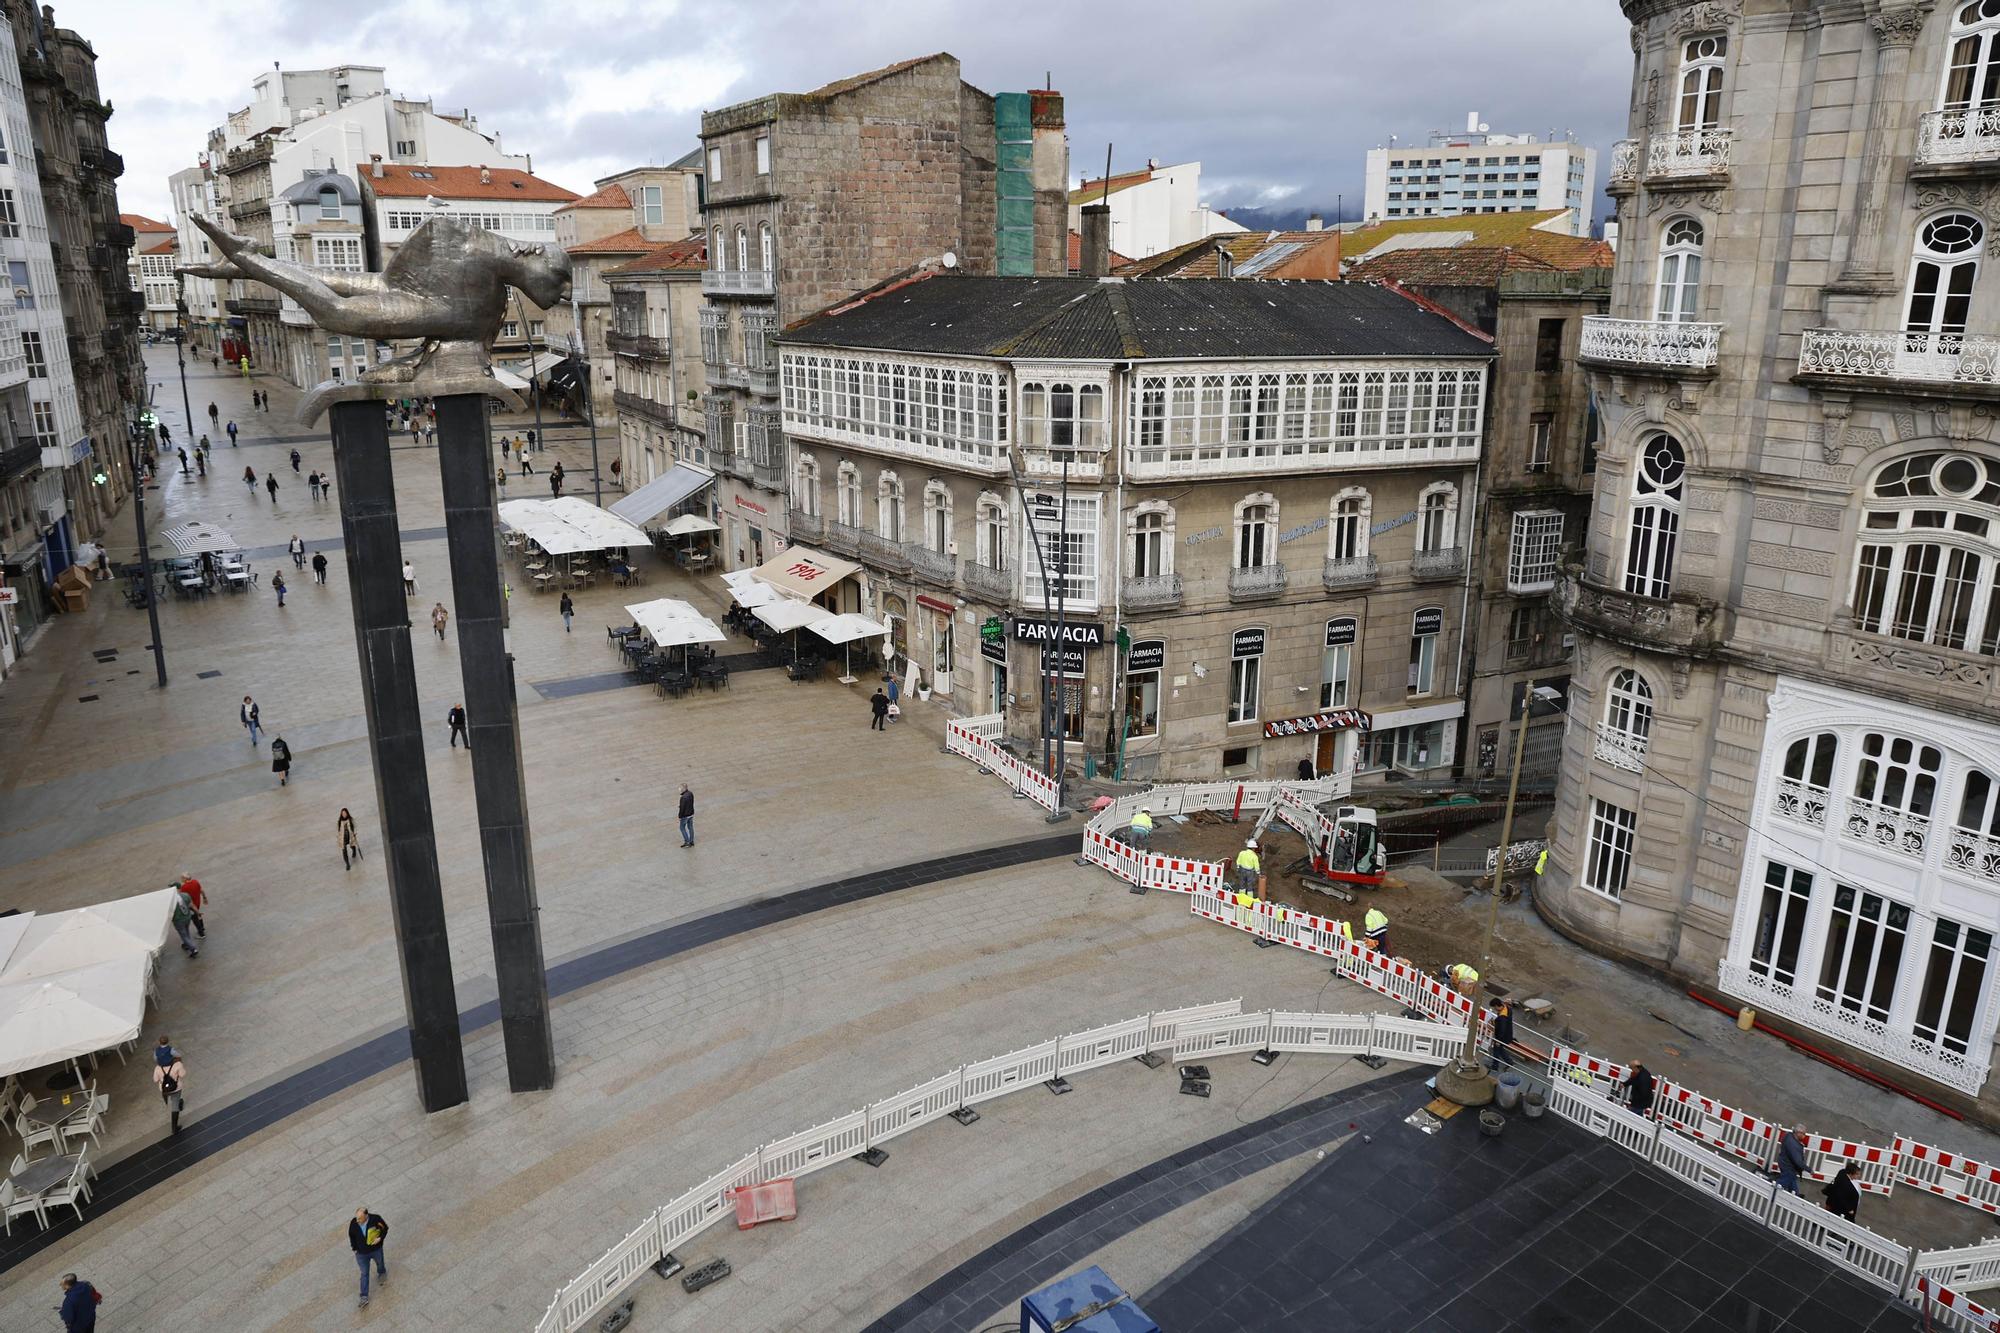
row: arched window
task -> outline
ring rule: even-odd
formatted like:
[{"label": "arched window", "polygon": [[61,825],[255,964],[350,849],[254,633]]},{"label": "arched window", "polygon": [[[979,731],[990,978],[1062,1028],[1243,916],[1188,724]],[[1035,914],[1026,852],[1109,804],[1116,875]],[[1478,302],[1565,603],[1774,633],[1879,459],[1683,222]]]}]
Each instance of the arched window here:
[{"label": "arched window", "polygon": [[2000,36],[2000,0],[1969,0],[1957,7],[1952,26],[1952,41],[1941,99],[1942,110],[1961,110],[1993,104],[2000,99],[2000,59],[1996,59],[1996,38]]},{"label": "arched window", "polygon": [[926,483],[924,494],[925,515],[923,540],[926,547],[937,554],[947,554],[952,541],[951,532],[953,508],[952,496],[948,488],[941,482],[933,480]]},{"label": "arched window", "polygon": [[[1919,226],[1906,309],[1906,332],[1957,335],[1965,332],[1971,298],[1983,250],[1983,223],[1968,213],[1950,212],[1929,218]],[[1944,350],[1917,345],[1906,347],[1906,351]]]},{"label": "arched window", "polygon": [[844,462],[839,465],[837,476],[837,500],[838,522],[852,528],[860,528],[860,490],[857,467],[853,464]]},{"label": "arched window", "polygon": [[1249,497],[1235,508],[1235,567],[1244,571],[1277,563],[1276,547],[1277,501],[1270,495],[1262,493]]},{"label": "arched window", "polygon": [[1942,766],[1942,754],[1939,748],[1894,735],[1870,732],[1864,735],[1845,831],[1851,836],[1920,857],[1923,851]]},{"label": "arched window", "polygon": [[807,517],[818,517],[821,511],[819,493],[819,471],[816,459],[811,454],[799,454],[795,473],[796,489],[794,502]]},{"label": "arched window", "polygon": [[739,271],[746,271],[750,269],[748,242],[748,234],[745,228],[738,226],[735,231],[736,253],[736,266]]},{"label": "arched window", "polygon": [[1416,550],[1420,552],[1440,552],[1457,545],[1456,523],[1457,488],[1449,482],[1439,482],[1427,487],[1421,495],[1418,509]]},{"label": "arched window", "polygon": [[1693,218],[1681,217],[1669,221],[1663,229],[1658,264],[1655,317],[1660,322],[1692,322],[1697,316],[1704,233],[1701,224]]},{"label": "arched window", "polygon": [[1884,464],[1872,480],[1864,513],[1853,598],[1856,627],[1862,630],[1964,651],[2000,655],[2000,528],[2000,464],[1967,451],[1917,454]]},{"label": "arched window", "polygon": [[1628,533],[1625,592],[1662,600],[1670,595],[1687,463],[1682,445],[1671,436],[1662,434],[1651,437],[1638,452]]},{"label": "arched window", "polygon": [[[1991,879],[2000,878],[2000,781],[1982,770],[1972,769],[1967,772],[1955,823],[1960,831],[1974,836],[1964,841],[1969,851],[1961,856],[1959,839],[1955,839],[1946,863],[1956,868],[1967,869]],[[1977,858],[1971,853],[1977,848]]]},{"label": "arched window", "polygon": [[1360,561],[1369,555],[1369,529],[1371,518],[1371,497],[1364,488],[1350,487],[1337,493],[1331,501],[1327,558],[1337,561]]},{"label": "arched window", "polygon": [[330,186],[318,191],[319,219],[324,220],[340,220],[342,216],[342,207],[338,191]]},{"label": "arched window", "polygon": [[1827,802],[1838,744],[1835,732],[1823,732],[1795,740],[1787,748],[1776,795],[1776,808],[1780,814],[1815,827],[1825,827]]},{"label": "arched window", "polygon": [[771,228],[768,223],[760,223],[758,229],[760,264],[762,270],[768,273],[774,271],[774,253]]},{"label": "arched window", "polygon": [[1597,749],[1598,757],[1635,772],[1642,768],[1653,717],[1653,693],[1643,678],[1634,669],[1626,668],[1617,671],[1611,678],[1607,692],[1604,719]]},{"label": "arched window", "polygon": [[713,260],[714,270],[719,272],[728,270],[727,253],[722,227],[713,228],[710,248]]},{"label": "arched window", "polygon": [[1727,39],[1721,33],[1690,37],[1683,44],[1681,55],[1681,73],[1675,127],[1682,132],[1716,128],[1720,119],[1720,107]]},{"label": "arched window", "polygon": [[894,472],[883,471],[878,478],[878,534],[887,541],[899,543],[904,540],[905,512],[905,496],[903,484]]},{"label": "arched window", "polygon": [[991,570],[1002,571],[1008,569],[1008,510],[1005,501],[991,492],[983,492],[979,498],[977,508],[976,550],[978,563]]},{"label": "arched window", "polygon": [[1165,578],[1173,573],[1174,535],[1174,510],[1164,502],[1150,501],[1139,506],[1132,521],[1129,554],[1129,573],[1135,579]]}]

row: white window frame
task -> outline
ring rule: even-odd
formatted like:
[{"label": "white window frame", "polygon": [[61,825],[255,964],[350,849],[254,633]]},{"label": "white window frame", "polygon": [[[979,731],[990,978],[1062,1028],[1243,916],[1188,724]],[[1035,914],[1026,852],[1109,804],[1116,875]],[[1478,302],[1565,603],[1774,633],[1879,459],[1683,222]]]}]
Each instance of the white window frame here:
[{"label": "white window frame", "polygon": [[937,480],[926,481],[924,492],[924,529],[922,539],[924,547],[940,555],[949,555],[954,544],[953,529],[953,496],[948,486]]},{"label": "white window frame", "polygon": [[[1073,489],[1069,495],[1068,523],[1070,567],[1060,575],[1067,593],[1064,603],[1082,609],[1101,605],[1099,546],[1103,495],[1095,492],[1078,492]],[[1025,536],[1020,549],[1023,578],[1022,598],[1028,606],[1039,609],[1043,603],[1043,561],[1054,563],[1058,557],[1062,514],[1058,512],[1041,516],[1024,502],[1024,522],[1037,536]],[[1035,552],[1035,537],[1039,536],[1040,556]],[[1055,602],[1055,588],[1049,589],[1049,601]]]},{"label": "white window frame", "polygon": [[[1323,636],[1319,705],[1322,709],[1347,706],[1353,700],[1353,650],[1358,644],[1358,634],[1355,642],[1330,646],[1326,646]],[[1341,620],[1354,620],[1358,623],[1358,617],[1335,617],[1326,622],[1322,635],[1330,634],[1333,624]]]},{"label": "white window frame", "polygon": [[1164,501],[1145,501],[1135,507],[1128,529],[1129,538],[1126,545],[1126,565],[1128,578],[1166,578],[1174,573],[1176,537],[1176,515],[1173,505]]},{"label": "white window frame", "polygon": [[1657,432],[1649,436],[1633,458],[1632,498],[1626,527],[1625,592],[1658,600],[1671,596],[1688,475],[1686,446],[1673,435]]},{"label": "white window frame", "polygon": [[[1277,498],[1269,492],[1258,492],[1245,497],[1235,505],[1232,518],[1232,568],[1239,571],[1267,567],[1281,563],[1277,546],[1280,512]],[[1249,559],[1254,555],[1262,557],[1253,563]]]},{"label": "white window frame", "polygon": [[1565,515],[1561,511],[1543,510],[1515,511],[1511,519],[1507,572],[1507,588],[1510,593],[1531,593],[1549,590],[1555,585],[1560,566]]},{"label": "white window frame", "polygon": [[1619,900],[1629,886],[1636,838],[1636,813],[1601,798],[1594,798],[1583,870],[1579,880],[1583,887],[1613,900]]},{"label": "white window frame", "polygon": [[1623,667],[1615,670],[1607,680],[1603,718],[1600,725],[1598,757],[1631,771],[1642,771],[1655,713],[1654,694],[1650,685],[1635,668]]},{"label": "white window frame", "polygon": [[976,527],[975,538],[977,563],[996,572],[1006,571],[1011,534],[1008,503],[1003,498],[988,490],[980,494],[976,503]]},{"label": "white window frame", "polygon": [[[1966,331],[1983,261],[1985,222],[1974,214],[1962,208],[1941,210],[1920,220],[1916,228],[1913,253],[1904,304],[1904,328],[1906,332],[1956,336]],[[1946,237],[1954,230],[1970,237],[1955,247]],[[1925,313],[1919,317],[1919,300],[1926,302]]]},{"label": "white window frame", "polygon": [[819,467],[815,456],[807,452],[800,452],[797,456],[794,473],[795,479],[795,502],[803,514],[809,517],[817,517],[821,514],[819,488]]},{"label": "white window frame", "polygon": [[853,463],[844,461],[838,465],[836,482],[838,523],[858,530],[861,526],[861,498],[858,467]]},{"label": "white window frame", "polygon": [[[1230,661],[1227,725],[1255,725],[1259,720],[1261,704],[1261,669],[1263,653],[1242,656],[1232,655]],[[1268,647],[1269,627],[1263,627]],[[1253,625],[1237,628],[1258,628]]]},{"label": "white window frame", "polygon": [[1693,322],[1700,315],[1700,292],[1706,231],[1700,220],[1686,215],[1678,215],[1669,219],[1659,228],[1660,242],[1655,289],[1654,316],[1656,322],[1667,323]]},{"label": "white window frame", "polygon": [[1426,697],[1437,691],[1439,647],[1443,634],[1442,617],[1438,633],[1420,634],[1415,631],[1413,615],[1406,686],[1406,695],[1411,698]]},{"label": "white window frame", "polygon": [[900,543],[906,540],[906,495],[902,481],[894,471],[885,470],[878,474],[877,491],[877,534],[887,541]]},{"label": "white window frame", "polygon": [[[1372,497],[1366,488],[1351,485],[1334,494],[1329,503],[1329,529],[1327,558],[1335,560],[1364,559],[1369,555],[1372,515]],[[1344,515],[1343,506],[1352,503],[1354,509]]]},{"label": "white window frame", "polygon": [[1720,124],[1727,56],[1727,35],[1719,33],[1692,35],[1683,41],[1675,107],[1676,130],[1688,132],[1714,128]]},{"label": "white window frame", "polygon": [[[1993,105],[2000,100],[2000,11],[1988,17],[1979,13],[1984,7],[1975,0],[1950,0],[1953,16],[1947,52],[1940,78],[1937,107],[1942,110],[1960,110]],[[1963,96],[1952,97],[1953,76],[1960,68],[1969,71]]]},{"label": "white window frame", "polygon": [[1457,548],[1458,490],[1454,483],[1439,481],[1426,486],[1420,494],[1417,513],[1415,548],[1418,553],[1439,553]]}]

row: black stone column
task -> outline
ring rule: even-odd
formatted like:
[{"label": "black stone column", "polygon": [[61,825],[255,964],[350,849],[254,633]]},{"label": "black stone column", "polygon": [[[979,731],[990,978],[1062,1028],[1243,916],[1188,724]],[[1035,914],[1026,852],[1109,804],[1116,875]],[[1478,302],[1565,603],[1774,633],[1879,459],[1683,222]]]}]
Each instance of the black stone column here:
[{"label": "black stone column", "polygon": [[402,551],[384,405],[378,401],[336,403],[331,409],[331,425],[345,549],[387,874],[420,1099],[427,1113],[465,1103],[468,1095],[427,777],[408,617],[401,576]]},{"label": "black stone column", "polygon": [[505,639],[506,605],[498,554],[494,459],[484,396],[461,394],[436,399],[439,454],[474,784],[510,1088],[515,1092],[548,1089],[554,1084],[554,1055],[523,770],[521,762],[513,664]]}]

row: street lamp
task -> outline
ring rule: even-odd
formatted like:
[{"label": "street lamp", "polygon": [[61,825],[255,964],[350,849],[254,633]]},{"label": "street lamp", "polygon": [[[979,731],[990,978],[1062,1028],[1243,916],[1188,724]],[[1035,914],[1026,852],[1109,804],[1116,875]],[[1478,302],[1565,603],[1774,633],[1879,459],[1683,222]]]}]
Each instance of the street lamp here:
[{"label": "street lamp", "polygon": [[[1496,855],[1488,918],[1480,960],[1490,968],[1519,781],[1527,735],[1536,703],[1559,704],[1562,696],[1556,689],[1529,681],[1524,691],[1521,720],[1517,732],[1499,846]],[[1472,1000],[1467,1017],[1465,1042],[1456,1061],[1440,1069],[1435,1083],[1440,1096],[1462,1106],[1487,1106],[1495,1097],[1495,1079],[1477,1056],[1478,1029],[1481,1006],[1475,996]]]},{"label": "street lamp", "polygon": [[188,322],[188,308],[185,298],[184,285],[185,277],[177,277],[177,299],[176,303],[177,327],[180,337],[176,342],[176,353],[184,404],[184,440],[192,444],[196,437],[187,386],[185,359],[185,345],[189,335]]}]

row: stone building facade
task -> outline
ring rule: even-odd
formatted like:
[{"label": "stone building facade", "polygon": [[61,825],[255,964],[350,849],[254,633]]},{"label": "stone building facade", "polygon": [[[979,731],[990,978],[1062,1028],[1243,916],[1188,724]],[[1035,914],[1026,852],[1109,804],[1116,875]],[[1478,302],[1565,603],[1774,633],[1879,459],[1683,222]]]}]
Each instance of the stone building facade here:
[{"label": "stone building facade", "polygon": [[701,235],[657,246],[638,258],[603,272],[610,299],[613,320],[607,341],[612,363],[620,468],[626,490],[634,490],[659,478],[680,460],[705,468],[707,461],[700,396],[704,381],[700,351],[702,302],[699,279],[707,264],[706,241]]},{"label": "stone building facade", "polygon": [[1624,0],[1637,59],[1627,140],[1612,155],[1611,182],[1621,234],[1608,315],[1587,320],[1581,349],[1604,420],[1587,548],[1556,593],[1576,640],[1562,777],[1538,907],[1561,929],[1607,950],[1679,973],[1938,1096],[1992,1107],[2000,891],[2000,449],[1991,406],[2000,392],[2000,275],[1987,255],[2000,225],[2000,136],[1989,107],[2000,7],[1985,3]]},{"label": "stone building facade", "polygon": [[1067,150],[1060,95],[1050,92],[988,94],[962,81],[957,58],[941,54],[902,62],[800,94],[775,94],[704,114],[702,126],[709,269],[701,284],[708,303],[702,336],[708,390],[702,405],[707,457],[720,474],[714,504],[727,568],[759,564],[785,541],[786,453],[779,417],[776,336],[780,329],[857,292],[950,255],[952,266],[973,274],[1065,273]]}]

